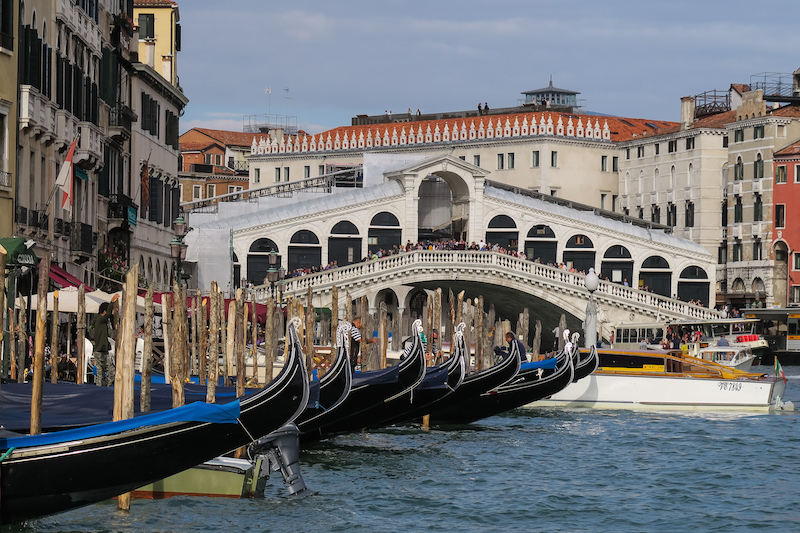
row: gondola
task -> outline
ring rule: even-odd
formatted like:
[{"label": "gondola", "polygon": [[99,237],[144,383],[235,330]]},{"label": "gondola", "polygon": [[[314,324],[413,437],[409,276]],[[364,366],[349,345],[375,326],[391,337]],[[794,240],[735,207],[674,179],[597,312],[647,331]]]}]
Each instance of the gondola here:
[{"label": "gondola", "polygon": [[[421,383],[425,375],[425,364],[424,351],[420,348],[412,349],[411,353],[398,364],[385,369],[375,371],[359,372],[354,374],[350,392],[343,402],[335,409],[327,411],[314,419],[298,424],[301,434],[301,440],[319,439],[326,435],[347,431],[349,427],[365,427],[376,409],[393,398],[401,396]],[[345,349],[349,353],[349,342],[343,342]],[[418,338],[413,342],[421,342]]]},{"label": "gondola", "polygon": [[[394,424],[413,421],[433,412],[444,411],[454,408],[486,392],[494,389],[513,379],[518,373],[520,369],[520,357],[506,357],[491,367],[478,372],[466,375],[457,388],[449,394],[435,400],[429,404],[414,408],[406,412],[391,421]],[[469,362],[469,354],[462,338],[461,342],[455,344],[454,357],[460,355],[465,361]]]},{"label": "gondola", "polygon": [[163,478],[228,452],[276,430],[294,419],[307,406],[309,389],[304,359],[293,319],[287,328],[290,347],[284,367],[276,378],[263,390],[224,405],[195,403],[167,411],[126,420],[39,435],[0,438],[0,518],[3,524],[37,518],[101,501]]},{"label": "gondola", "polygon": [[352,371],[348,354],[349,340],[348,334],[350,326],[350,322],[341,322],[337,329],[336,357],[330,369],[319,381],[319,399],[314,409],[308,409],[299,415],[295,422],[298,427],[312,427],[320,417],[331,416],[326,414],[339,408],[350,393],[352,385]]},{"label": "gondola", "polygon": [[[455,391],[463,380],[465,372],[465,367],[462,353],[458,353],[442,364],[427,368],[422,382],[417,386],[374,407],[357,417],[353,417],[336,426],[336,432],[353,431],[365,428],[373,428],[380,427],[390,424],[392,420],[403,417],[404,413],[429,405],[434,401]],[[413,357],[416,350],[424,351],[421,335],[422,331],[421,322],[416,321],[412,329],[412,341],[408,351],[404,353],[405,357]],[[466,326],[462,322],[458,334],[463,345],[463,328]]]},{"label": "gondola", "polygon": [[599,367],[599,358],[596,347],[592,346],[588,351],[576,350],[577,354],[576,361],[574,360],[575,371],[574,374],[573,382],[576,382],[592,374]]},{"label": "gondola", "polygon": [[[442,408],[434,409],[430,414],[432,423],[452,422],[457,423],[467,423],[491,416],[522,406],[560,391],[572,381],[574,374],[574,367],[571,356],[566,350],[551,360],[523,364],[515,378],[501,386]],[[513,359],[519,362],[518,343],[512,343],[510,353],[505,359]]]}]

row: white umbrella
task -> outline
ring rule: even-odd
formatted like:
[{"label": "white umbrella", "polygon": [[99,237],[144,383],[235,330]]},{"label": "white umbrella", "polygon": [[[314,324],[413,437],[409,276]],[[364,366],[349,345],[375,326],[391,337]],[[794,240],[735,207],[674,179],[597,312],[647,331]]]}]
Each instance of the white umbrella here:
[{"label": "white umbrella", "polygon": [[[111,302],[113,297],[118,294],[121,299],[121,291],[110,294],[100,290],[85,292],[85,312],[91,314],[99,313],[99,308],[102,303],[107,302]],[[78,309],[78,288],[74,287],[67,287],[58,291],[59,295],[59,312],[72,313],[77,313]],[[137,312],[144,313],[145,309],[145,300],[142,296],[137,296]],[[47,293],[48,311],[53,311],[54,307],[54,292]],[[35,310],[38,306],[38,299],[37,295],[31,295],[31,307]],[[17,297],[16,308],[21,308],[21,302],[24,298],[26,307],[27,307],[27,299],[22,297]],[[161,307],[159,303],[154,303],[155,312],[160,313]]]}]

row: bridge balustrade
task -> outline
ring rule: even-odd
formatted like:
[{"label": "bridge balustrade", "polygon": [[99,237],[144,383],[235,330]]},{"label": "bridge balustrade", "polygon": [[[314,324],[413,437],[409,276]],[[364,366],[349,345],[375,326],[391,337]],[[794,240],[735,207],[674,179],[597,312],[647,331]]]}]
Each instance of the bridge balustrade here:
[{"label": "bridge balustrade", "polygon": [[[496,252],[457,250],[415,250],[381,258],[287,279],[283,294],[295,296],[303,295],[310,286],[318,289],[338,285],[341,290],[360,285],[418,268],[456,269],[460,266],[470,269],[483,267],[524,277],[532,282],[548,287],[560,287],[572,291],[585,291],[585,275]],[[720,318],[720,314],[716,311],[652,293],[601,280],[594,296],[599,301],[614,305],[627,304],[641,308],[657,309],[662,315],[708,319]],[[269,295],[269,285],[262,285],[255,288],[256,301],[264,302]]]}]

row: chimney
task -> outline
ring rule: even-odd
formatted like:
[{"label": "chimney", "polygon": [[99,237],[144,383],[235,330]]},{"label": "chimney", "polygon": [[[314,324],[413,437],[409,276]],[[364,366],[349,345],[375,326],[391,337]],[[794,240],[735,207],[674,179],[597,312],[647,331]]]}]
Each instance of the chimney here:
[{"label": "chimney", "polygon": [[694,97],[681,97],[681,130],[686,130],[690,128],[694,122],[695,106],[695,102]]},{"label": "chimney", "polygon": [[279,143],[283,140],[284,134],[284,129],[280,127],[276,127],[278,128],[271,128],[269,132],[271,137],[278,143]]},{"label": "chimney", "polygon": [[156,44],[154,40],[147,40],[145,43],[145,63],[150,67],[154,68],[155,53],[155,44]]},{"label": "chimney", "polygon": [[172,54],[162,56],[162,77],[169,81],[171,83],[173,82],[172,77]]}]

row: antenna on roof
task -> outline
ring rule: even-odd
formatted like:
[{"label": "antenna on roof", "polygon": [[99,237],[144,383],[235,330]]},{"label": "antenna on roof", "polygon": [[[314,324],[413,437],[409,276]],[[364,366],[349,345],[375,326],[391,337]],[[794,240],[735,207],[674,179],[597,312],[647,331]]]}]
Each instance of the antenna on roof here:
[{"label": "antenna on roof", "polygon": [[264,90],[265,94],[268,95],[268,115],[271,114],[271,90],[272,92],[271,86],[267,85]]}]

